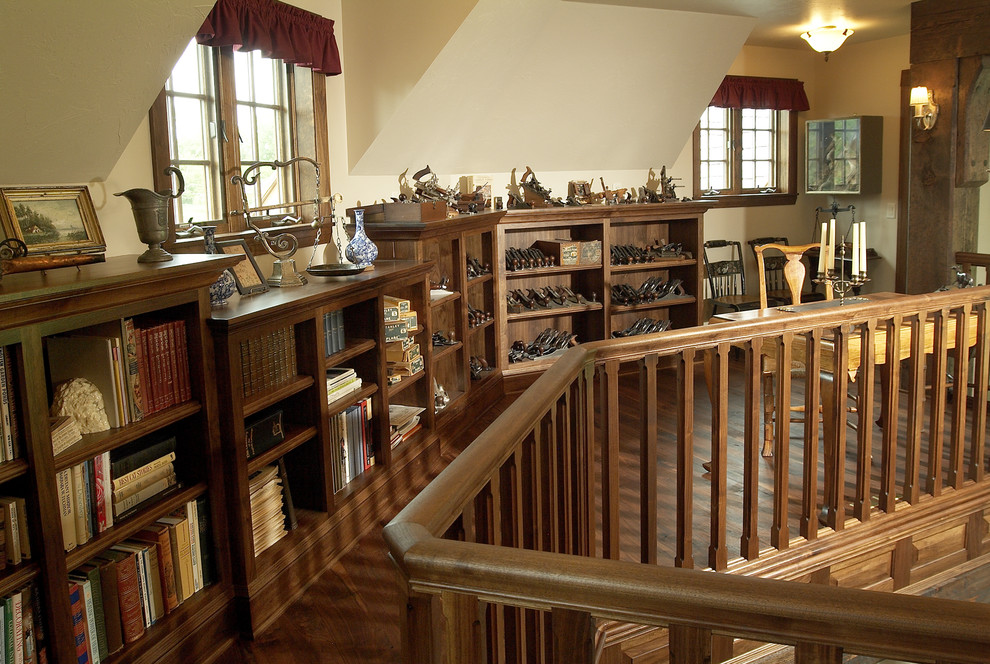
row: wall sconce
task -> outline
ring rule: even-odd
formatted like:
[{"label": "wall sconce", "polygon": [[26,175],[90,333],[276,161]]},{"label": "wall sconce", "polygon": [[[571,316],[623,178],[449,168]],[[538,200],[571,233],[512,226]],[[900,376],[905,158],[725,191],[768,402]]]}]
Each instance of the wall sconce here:
[{"label": "wall sconce", "polygon": [[802,33],[801,37],[806,40],[814,50],[825,54],[825,60],[828,61],[828,57],[830,53],[836,50],[842,45],[846,38],[854,34],[854,30],[847,28],[843,29],[833,25],[818,28]]},{"label": "wall sconce", "polygon": [[910,99],[910,103],[915,109],[914,117],[918,120],[918,124],[926,130],[931,130],[934,126],[938,116],[939,108],[934,101],[932,92],[926,87],[920,86],[911,88]]}]

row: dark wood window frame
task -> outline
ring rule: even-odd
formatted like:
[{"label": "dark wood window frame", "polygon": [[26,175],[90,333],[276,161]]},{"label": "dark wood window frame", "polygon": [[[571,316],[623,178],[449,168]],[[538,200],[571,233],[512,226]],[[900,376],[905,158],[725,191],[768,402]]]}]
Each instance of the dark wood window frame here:
[{"label": "dark wood window frame", "polygon": [[[786,128],[782,123],[778,123],[778,151],[776,167],[778,171],[779,191],[771,193],[754,192],[750,193],[733,193],[722,195],[706,195],[700,189],[700,122],[695,128],[693,135],[693,154],[694,198],[714,202],[720,207],[735,207],[785,205],[795,205],[797,197],[798,143],[798,111],[775,111],[787,115]],[[730,126],[735,136],[740,122],[741,109],[730,109]],[[738,163],[732,163],[730,167],[730,178],[735,182],[738,177]],[[731,150],[733,162],[738,162],[738,150]]]},{"label": "dark wood window frame", "polygon": [[[320,184],[319,188],[320,214],[327,217],[330,213],[330,177],[325,75],[302,67],[290,67],[289,94],[290,134],[293,156],[310,156],[320,164]],[[257,234],[244,223],[243,206],[239,187],[231,184],[230,178],[243,171],[238,141],[220,140],[223,214],[226,228],[218,229],[218,236],[226,238],[240,237],[247,240],[253,254],[265,253],[261,243],[256,240]],[[165,91],[164,87],[149,111],[154,188],[159,191],[173,188],[173,183],[164,171],[170,160],[170,154]],[[214,52],[219,103],[218,116],[227,136],[237,136],[237,125],[232,47],[211,47]],[[202,252],[202,238],[176,238],[173,210],[169,207],[169,240],[164,244],[168,250],[180,253]],[[314,169],[296,164],[293,179],[297,188],[295,200],[307,200],[313,197]],[[275,233],[290,232],[296,237],[301,248],[315,241],[316,231],[308,222],[272,229]],[[300,76],[311,77],[311,94],[297,99],[295,80]],[[310,209],[304,211],[307,217],[312,217]]]}]

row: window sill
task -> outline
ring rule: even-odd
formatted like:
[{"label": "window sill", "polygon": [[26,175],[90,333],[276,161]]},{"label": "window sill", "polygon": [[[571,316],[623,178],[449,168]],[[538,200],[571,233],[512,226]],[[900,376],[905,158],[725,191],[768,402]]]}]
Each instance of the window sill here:
[{"label": "window sill", "polygon": [[798,194],[782,193],[775,193],[769,194],[755,193],[751,194],[723,195],[719,196],[698,196],[694,199],[712,203],[714,208],[746,207],[757,206],[794,205]]}]

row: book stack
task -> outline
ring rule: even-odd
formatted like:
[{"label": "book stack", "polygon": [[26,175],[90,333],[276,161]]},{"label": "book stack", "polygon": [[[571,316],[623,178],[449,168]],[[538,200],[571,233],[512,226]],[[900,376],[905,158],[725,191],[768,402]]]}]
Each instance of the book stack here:
[{"label": "book stack", "polygon": [[292,379],[296,374],[296,345],[293,327],[288,326],[257,337],[240,342],[240,352],[243,396],[248,397],[270,390]]},{"label": "book stack", "polygon": [[25,499],[20,497],[0,496],[0,569],[4,569],[8,564],[16,565],[27,559],[31,558],[31,546],[28,531],[28,518]]},{"label": "book stack", "polygon": [[327,356],[342,351],[345,347],[344,324],[344,314],[343,310],[335,310],[325,313],[323,317],[324,327],[325,352]]},{"label": "book stack", "polygon": [[332,403],[352,393],[359,391],[362,385],[362,379],[357,375],[355,370],[351,368],[339,367],[333,367],[326,370],[327,403]]},{"label": "book stack", "polygon": [[192,399],[192,392],[184,321],[178,320],[137,327],[131,318],[88,328],[91,333],[49,337],[46,343],[49,360],[50,380],[53,385],[75,378],[85,378],[94,384],[102,394],[106,413],[111,427],[118,427],[142,420],[146,416]]},{"label": "book stack", "polygon": [[68,551],[87,542],[96,535],[113,526],[115,517],[110,488],[110,453],[107,451],[91,459],[56,473],[56,486],[58,495],[64,548]]},{"label": "book stack", "polygon": [[3,633],[0,639],[0,656],[4,661],[26,664],[40,664],[48,661],[46,638],[46,632],[43,619],[42,604],[38,587],[33,583],[0,598],[0,623]]},{"label": "book stack", "polygon": [[50,431],[53,449],[53,455],[56,456],[70,447],[83,438],[79,428],[78,423],[74,417],[70,416],[50,418]]},{"label": "book stack", "polygon": [[11,460],[20,456],[20,432],[18,419],[18,394],[16,386],[14,356],[10,347],[4,346],[0,352],[0,462]]},{"label": "book stack", "polygon": [[277,408],[268,410],[255,416],[245,423],[245,440],[246,454],[249,459],[268,450],[284,440],[285,434],[283,423],[283,411]]},{"label": "book stack", "polygon": [[386,355],[389,384],[397,383],[405,376],[414,375],[424,370],[424,362],[419,352],[419,347],[414,340],[414,336],[419,330],[417,312],[411,309],[410,300],[385,295],[383,312],[385,331]]},{"label": "book stack", "polygon": [[389,404],[390,440],[390,447],[394,448],[414,435],[421,427],[421,414],[425,408],[398,404]]},{"label": "book stack", "polygon": [[110,464],[113,516],[118,519],[125,518],[149,501],[155,500],[178,487],[174,466],[176,439],[172,436],[128,453],[116,457]]},{"label": "book stack", "polygon": [[151,524],[130,538],[115,545],[69,573],[69,599],[78,661],[101,662],[120,651],[124,645],[139,640],[153,624],[176,609],[195,593],[212,583],[214,578],[210,548],[208,504],[204,496],[185,504],[182,509]]},{"label": "book stack", "polygon": [[283,482],[277,465],[269,465],[258,470],[249,479],[249,491],[255,556],[259,555],[287,534],[283,500]]},{"label": "book stack", "polygon": [[339,450],[338,454],[331,455],[331,468],[335,491],[339,490],[375,464],[375,449],[372,431],[372,419],[373,415],[371,398],[369,397],[334,415],[330,419],[331,449]]}]

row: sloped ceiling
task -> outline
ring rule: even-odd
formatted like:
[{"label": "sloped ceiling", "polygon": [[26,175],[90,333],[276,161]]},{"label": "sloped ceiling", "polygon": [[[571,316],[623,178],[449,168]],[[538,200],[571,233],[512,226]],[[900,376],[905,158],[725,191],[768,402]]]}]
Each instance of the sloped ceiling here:
[{"label": "sloped ceiling", "polygon": [[[414,3],[344,0],[342,22],[347,32],[343,58],[347,92],[348,159],[352,175],[389,175],[428,161],[436,172],[486,172],[530,165],[536,170],[625,169],[673,162],[756,21],[752,18],[551,0],[467,0],[444,3],[450,15],[465,15],[460,25],[442,24],[432,30],[433,46],[443,44],[432,59],[422,57],[424,47],[398,52],[386,39],[397,30],[421,28],[404,16],[402,6]],[[383,51],[393,57],[394,69],[382,64]]]},{"label": "sloped ceiling", "polygon": [[4,185],[76,183],[105,179],[161,89],[174,63],[213,5],[211,0],[101,0],[97,3],[73,1],[8,0],[3,3],[0,37],[0,181]]}]

